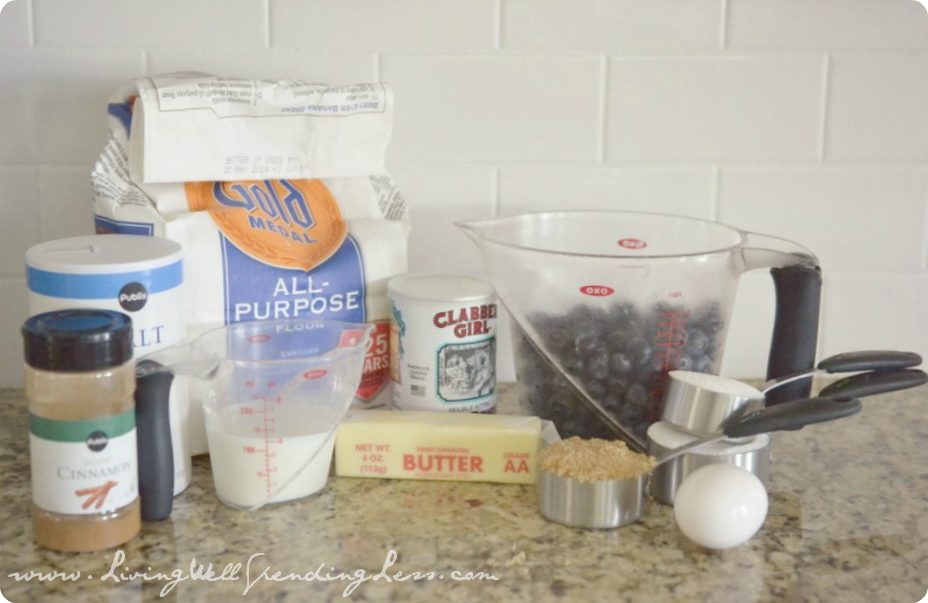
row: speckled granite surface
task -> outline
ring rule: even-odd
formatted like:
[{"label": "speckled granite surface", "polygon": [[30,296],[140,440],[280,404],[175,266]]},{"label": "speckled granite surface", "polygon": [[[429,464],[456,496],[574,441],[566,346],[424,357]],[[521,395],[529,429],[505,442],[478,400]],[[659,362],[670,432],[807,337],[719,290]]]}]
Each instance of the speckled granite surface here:
[{"label": "speckled granite surface", "polygon": [[[184,580],[162,597],[165,581],[139,579],[120,583],[99,580],[113,565],[114,551],[77,555],[52,553],[32,543],[25,403],[19,390],[0,391],[0,544],[0,591],[10,601],[126,602],[159,601],[482,601],[570,601],[816,602],[917,602],[928,591],[928,390],[922,389],[866,399],[863,413],[840,422],[775,436],[769,516],[761,532],[745,545],[722,553],[703,550],[688,542],[674,527],[671,509],[652,503],[640,523],[612,531],[582,531],[546,522],[537,512],[533,487],[334,478],[317,498],[249,513],[225,507],[214,496],[207,458],[196,459],[193,486],[176,499],[172,519],[144,526],[142,535],[125,545],[121,573],[189,571],[190,563],[212,564],[217,576],[227,564],[243,563],[235,581]],[[250,581],[266,567],[303,576],[323,565],[329,573],[379,573],[389,550],[396,550],[398,559],[387,573],[435,572],[435,579],[403,582],[366,581],[343,600],[348,581],[255,581],[246,595],[245,565],[253,554]],[[14,581],[10,572],[82,572],[78,581]],[[452,571],[491,573],[497,580],[457,582],[450,578]],[[515,409],[510,391],[501,406]]]}]

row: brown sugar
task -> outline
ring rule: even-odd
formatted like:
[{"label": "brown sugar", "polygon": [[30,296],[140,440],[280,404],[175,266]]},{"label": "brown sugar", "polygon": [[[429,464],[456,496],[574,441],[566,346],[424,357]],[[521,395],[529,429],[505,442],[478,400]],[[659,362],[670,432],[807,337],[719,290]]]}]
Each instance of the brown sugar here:
[{"label": "brown sugar", "polygon": [[624,442],[599,439],[583,439],[576,436],[555,443],[541,451],[538,458],[541,470],[566,478],[574,479],[581,482],[590,482],[636,478],[651,471],[656,465],[656,459],[630,450]]}]

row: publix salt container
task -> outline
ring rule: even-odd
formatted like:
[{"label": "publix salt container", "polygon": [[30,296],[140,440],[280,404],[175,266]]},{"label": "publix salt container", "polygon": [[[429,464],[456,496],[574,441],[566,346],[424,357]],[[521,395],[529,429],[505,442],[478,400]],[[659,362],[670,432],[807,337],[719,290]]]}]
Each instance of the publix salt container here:
[{"label": "publix salt container", "polygon": [[495,292],[489,283],[474,277],[451,274],[414,273],[396,277],[388,283],[388,294],[392,302],[390,363],[393,405],[400,410],[434,410],[456,412],[494,413],[496,408],[496,338],[497,306]]},{"label": "publix salt container", "polygon": [[[62,309],[89,308],[119,311],[129,315],[132,321],[134,356],[139,357],[184,341],[182,248],[178,243],[158,237],[113,234],[83,236],[50,241],[33,246],[26,253],[27,277],[30,316]],[[191,477],[191,459],[187,430],[189,411],[186,387],[182,380],[175,380],[171,390],[169,410],[175,471],[174,490],[176,495],[189,485]]]}]

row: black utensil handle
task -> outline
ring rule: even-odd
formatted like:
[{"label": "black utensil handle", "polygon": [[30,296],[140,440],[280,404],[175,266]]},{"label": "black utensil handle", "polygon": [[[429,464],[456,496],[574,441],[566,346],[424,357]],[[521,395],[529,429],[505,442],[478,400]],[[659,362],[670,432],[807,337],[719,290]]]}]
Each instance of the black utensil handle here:
[{"label": "black utensil handle", "polygon": [[[139,489],[142,519],[146,521],[158,521],[168,518],[172,513],[174,481],[174,469],[169,407],[169,394],[174,375],[166,371],[153,373],[137,378],[135,397],[136,407]],[[146,359],[138,364],[139,368],[161,367],[155,362]]]},{"label": "black utensil handle", "polygon": [[928,382],[928,374],[920,370],[910,369],[870,372],[854,375],[837,381],[825,387],[819,392],[819,396],[834,396],[863,397],[920,386]]},{"label": "black utensil handle", "polygon": [[923,362],[920,355],[910,352],[875,350],[839,354],[825,359],[818,364],[818,368],[829,373],[852,372],[868,370],[879,370],[902,369],[918,366]]},{"label": "black utensil handle", "polygon": [[[819,266],[795,265],[771,269],[776,295],[776,314],[767,370],[767,380],[813,368],[816,350],[821,296],[822,275]],[[776,388],[766,395],[767,406],[808,397],[811,389],[811,380],[803,379]]]},{"label": "black utensil handle", "polygon": [[829,421],[855,414],[861,410],[861,402],[853,398],[824,398],[823,397],[791,401],[766,408],[741,417],[724,427],[724,434],[729,437],[743,437],[776,431],[797,430],[807,425]]}]

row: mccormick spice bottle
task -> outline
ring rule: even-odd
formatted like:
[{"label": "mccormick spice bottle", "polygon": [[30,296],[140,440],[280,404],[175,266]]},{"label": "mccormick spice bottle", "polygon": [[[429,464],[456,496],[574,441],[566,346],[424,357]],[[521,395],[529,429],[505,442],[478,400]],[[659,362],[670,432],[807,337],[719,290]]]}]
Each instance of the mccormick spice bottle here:
[{"label": "mccormick spice bottle", "polygon": [[31,471],[33,499],[32,511],[35,541],[54,550],[78,552],[102,550],[125,543],[139,533],[140,527],[134,394],[135,378],[131,319],[115,311],[83,309],[47,312],[28,319],[22,329],[25,353],[25,391],[29,402]]}]

